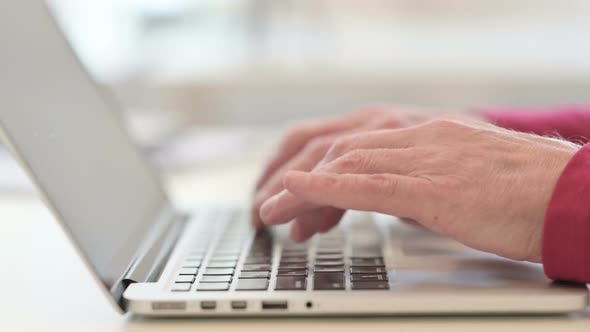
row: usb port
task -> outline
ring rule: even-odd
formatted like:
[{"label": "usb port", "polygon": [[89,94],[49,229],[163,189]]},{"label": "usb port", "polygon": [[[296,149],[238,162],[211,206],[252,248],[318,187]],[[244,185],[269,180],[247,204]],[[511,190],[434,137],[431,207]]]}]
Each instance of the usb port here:
[{"label": "usb port", "polygon": [[232,309],[243,310],[247,308],[247,302],[245,301],[232,301],[231,304]]},{"label": "usb port", "polygon": [[288,305],[287,301],[263,301],[262,304],[262,309],[267,310],[284,310],[288,309]]},{"label": "usb port", "polygon": [[186,310],[186,303],[184,302],[156,302],[152,303],[152,309],[155,311],[177,310]]},{"label": "usb port", "polygon": [[216,309],[216,301],[202,301],[200,305],[202,310],[212,310]]}]

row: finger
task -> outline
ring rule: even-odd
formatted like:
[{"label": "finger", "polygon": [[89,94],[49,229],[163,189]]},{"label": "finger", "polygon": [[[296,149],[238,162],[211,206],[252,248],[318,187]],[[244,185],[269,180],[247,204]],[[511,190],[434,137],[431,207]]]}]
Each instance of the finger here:
[{"label": "finger", "polygon": [[258,202],[263,201],[267,199],[271,196],[279,192],[282,188],[282,178],[285,173],[290,170],[310,170],[321,161],[333,143],[340,137],[358,132],[385,128],[387,126],[399,125],[401,123],[390,115],[386,118],[394,120],[386,121],[383,116],[371,120],[357,128],[339,132],[334,134],[317,137],[311,140],[294,156],[277,169],[272,174],[268,174],[264,183],[259,183],[256,194]]},{"label": "finger", "polygon": [[343,210],[332,208],[320,208],[309,212],[297,217],[294,221],[291,230],[290,235],[293,240],[299,242],[305,241],[307,240],[317,233],[324,233],[336,226],[341,219],[345,211]]},{"label": "finger", "polygon": [[317,143],[309,145],[294,158],[277,170],[263,187],[259,189],[254,198],[252,204],[252,221],[257,228],[263,225],[259,213],[260,208],[264,202],[284,189],[282,183],[282,179],[285,173],[290,170],[310,171],[322,159],[330,145],[328,140],[318,140]]},{"label": "finger", "polygon": [[352,129],[372,120],[368,112],[357,112],[343,117],[327,120],[322,120],[303,125],[299,125],[294,127],[288,131],[283,140],[279,145],[277,152],[265,168],[256,186],[257,189],[263,186],[277,169],[278,169],[294,155],[300,151],[312,139],[319,136],[332,134]]},{"label": "finger", "polygon": [[310,212],[319,208],[320,206],[303,201],[286,190],[283,190],[263,203],[260,209],[259,216],[264,225],[274,225],[287,223],[302,214]]},{"label": "finger", "polygon": [[[379,212],[405,218],[419,219],[423,202],[431,196],[429,182],[421,179],[392,174],[342,174],[320,173],[313,172],[309,173],[292,171],[286,175],[284,184],[288,192],[282,199],[278,197],[272,204],[277,204],[270,207],[264,220],[270,223],[292,218],[310,210],[315,206],[328,206],[345,209]],[[286,209],[279,203],[286,203],[292,204]]]},{"label": "finger", "polygon": [[322,165],[318,165],[314,171],[319,172],[345,174],[387,174],[410,175],[416,171],[418,167],[423,167],[426,162],[434,156],[436,152],[429,148],[423,147],[418,148],[396,149],[367,149],[353,150],[333,160]]},{"label": "finger", "polygon": [[418,145],[421,131],[419,127],[412,127],[408,128],[390,129],[379,130],[343,136],[337,139],[328,151],[323,160],[317,165],[320,166],[332,161],[353,150],[366,149],[406,149]]},{"label": "finger", "polygon": [[[422,165],[433,155],[429,148],[394,149],[354,150],[326,164],[316,167],[313,173],[361,174],[386,174],[402,176],[409,175],[416,170],[417,165]],[[260,217],[263,223],[267,225],[286,223],[300,214],[305,213],[318,208],[318,205],[311,202],[301,200],[299,197],[294,196],[292,192],[287,191],[283,191],[264,202],[260,210]]]},{"label": "finger", "polygon": [[307,240],[315,234],[316,225],[322,221],[317,213],[317,210],[315,210],[310,212],[302,214],[295,219],[292,224],[290,231],[290,238],[296,242],[302,242]]},{"label": "finger", "polygon": [[346,211],[341,209],[333,208],[327,208],[321,209],[321,211],[323,218],[317,230],[318,232],[322,233],[326,233],[336,226],[341,220]]},{"label": "finger", "polygon": [[356,132],[381,128],[385,126],[393,126],[400,125],[400,121],[390,115],[385,116],[377,116],[358,128],[334,134],[316,138],[307,143],[304,148],[272,174],[269,177],[263,185],[257,189],[252,205],[252,220],[257,229],[264,225],[260,217],[260,208],[264,202],[284,189],[282,184],[282,180],[286,172],[290,170],[295,170],[308,171],[312,169],[322,160],[332,144],[338,137]]}]

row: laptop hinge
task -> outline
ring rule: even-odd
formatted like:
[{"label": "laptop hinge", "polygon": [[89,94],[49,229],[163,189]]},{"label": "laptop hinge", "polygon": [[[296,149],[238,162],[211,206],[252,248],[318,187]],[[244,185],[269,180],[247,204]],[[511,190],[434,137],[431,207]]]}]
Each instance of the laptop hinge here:
[{"label": "laptop hinge", "polygon": [[179,215],[175,214],[171,216],[174,219],[166,223],[164,229],[156,230],[156,234],[145,245],[131,265],[122,279],[122,284],[123,288],[127,288],[130,284],[138,282],[153,282],[158,279],[177,241],[185,226],[188,219],[187,215]]}]

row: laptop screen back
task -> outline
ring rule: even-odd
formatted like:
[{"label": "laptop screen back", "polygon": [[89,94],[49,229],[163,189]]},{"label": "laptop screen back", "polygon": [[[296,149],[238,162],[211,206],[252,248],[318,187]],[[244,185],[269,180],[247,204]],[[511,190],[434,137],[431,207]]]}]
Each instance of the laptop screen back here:
[{"label": "laptop screen back", "polygon": [[158,181],[135,146],[131,143],[116,112],[82,67],[51,16],[44,2],[40,0],[21,1],[0,1],[0,123],[5,137],[23,162],[53,211],[63,224],[107,288],[111,287],[122,275],[159,212],[168,204]]}]

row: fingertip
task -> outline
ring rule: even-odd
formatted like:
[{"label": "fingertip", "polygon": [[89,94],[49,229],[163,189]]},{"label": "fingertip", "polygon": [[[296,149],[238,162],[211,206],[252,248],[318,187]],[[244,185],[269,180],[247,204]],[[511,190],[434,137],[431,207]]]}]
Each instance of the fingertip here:
[{"label": "fingertip", "polygon": [[331,208],[327,208],[323,214],[323,219],[319,226],[318,232],[322,233],[326,233],[328,232],[339,223],[345,211],[337,209]]},{"label": "fingertip", "polygon": [[264,224],[270,224],[272,220],[271,220],[274,209],[276,204],[277,198],[276,196],[273,196],[262,204],[259,210],[259,217]]}]

